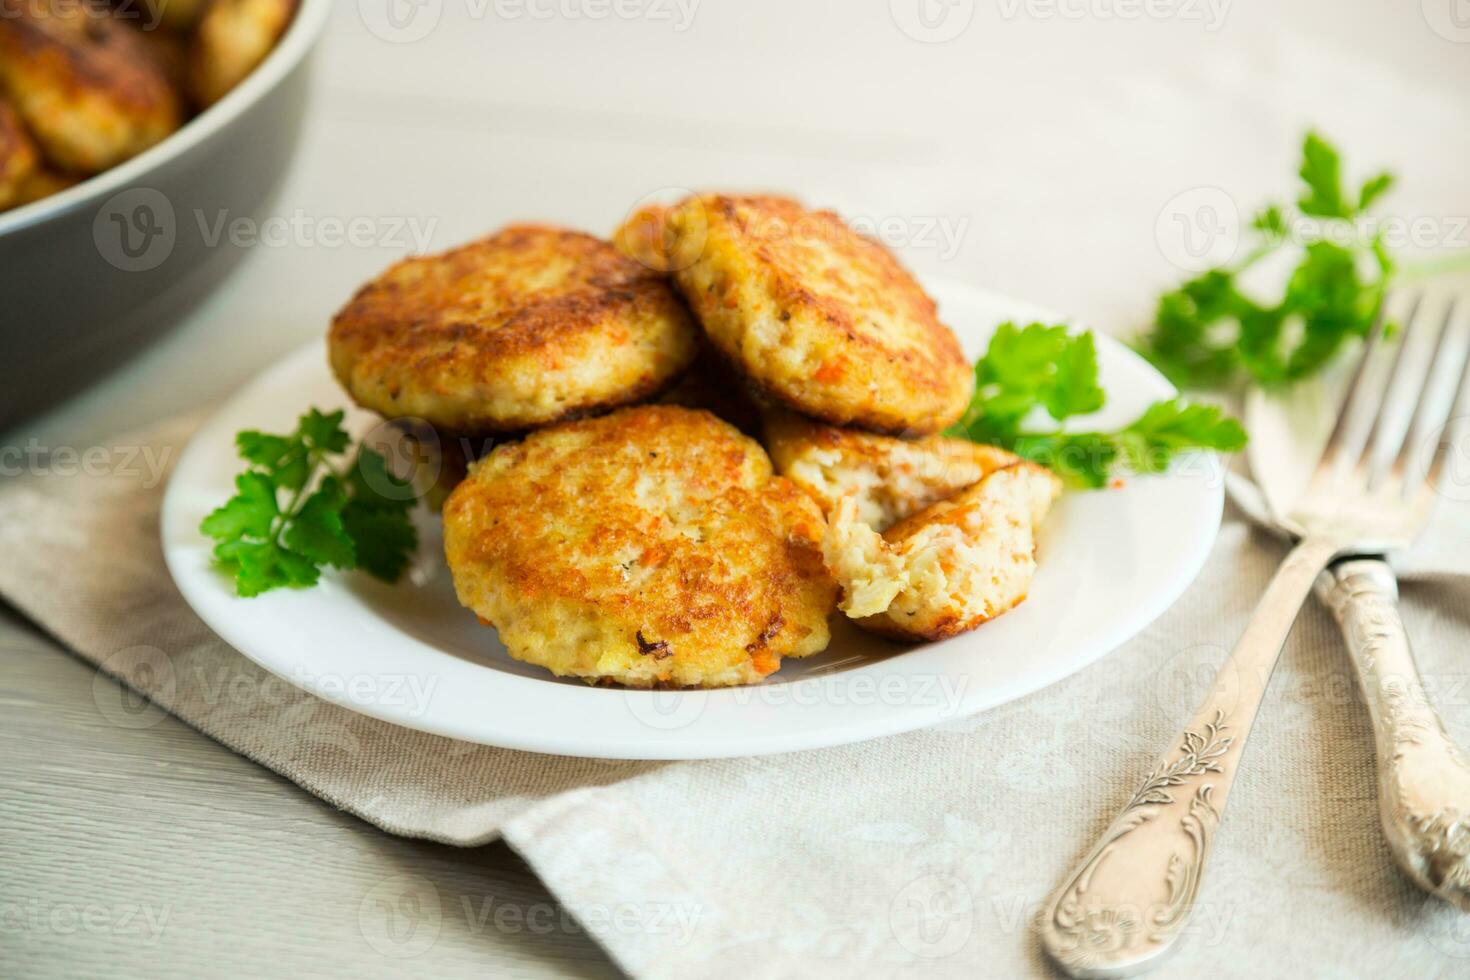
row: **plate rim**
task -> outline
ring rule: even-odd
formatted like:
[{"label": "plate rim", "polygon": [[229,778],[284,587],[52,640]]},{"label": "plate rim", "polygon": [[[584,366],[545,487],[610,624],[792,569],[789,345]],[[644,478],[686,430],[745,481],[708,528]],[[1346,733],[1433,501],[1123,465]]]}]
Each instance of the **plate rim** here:
[{"label": "plate rim", "polygon": [[[180,499],[187,489],[180,475],[189,473],[191,460],[219,435],[212,431],[231,407],[265,385],[271,377],[308,356],[320,357],[325,342],[320,338],[284,356],[232,392],[188,440],[169,479],[161,504],[159,530],[166,568],[187,604],[216,635],[260,668],[325,701],[404,728],[477,744],[550,755],[617,760],[669,761],[764,756],[850,744],[965,719],[1042,690],[1090,667],[1142,632],[1170,608],[1197,579],[1218,537],[1224,506],[1223,463],[1218,453],[1201,454],[1207,468],[1206,516],[1187,553],[1180,556],[1180,572],[1173,579],[1090,639],[1085,653],[1016,681],[981,688],[981,694],[962,698],[951,714],[938,716],[918,710],[862,715],[812,730],[743,732],[738,739],[701,737],[691,746],[672,731],[659,739],[657,727],[646,727],[642,738],[610,745],[596,733],[568,732],[554,726],[532,732],[501,730],[491,736],[427,713],[413,718],[375,701],[354,699],[347,691],[312,683],[312,677],[287,673],[277,659],[257,655],[241,617],[214,617],[193,571],[182,567],[183,556],[170,539],[183,510]],[[1079,328],[1070,318],[1048,314],[1043,308],[959,281],[925,277],[925,286],[940,294],[968,293],[975,301]],[[633,712],[667,698],[698,699],[721,695],[726,690],[662,692],[619,689]],[[1108,345],[1155,378],[1161,391],[1176,390],[1152,365],[1114,338],[1094,331],[1100,345]],[[598,689],[547,683],[539,679],[493,670],[499,682],[545,689],[554,685],[572,698]],[[880,662],[901,667],[907,650]],[[760,691],[760,685],[729,691]]]}]

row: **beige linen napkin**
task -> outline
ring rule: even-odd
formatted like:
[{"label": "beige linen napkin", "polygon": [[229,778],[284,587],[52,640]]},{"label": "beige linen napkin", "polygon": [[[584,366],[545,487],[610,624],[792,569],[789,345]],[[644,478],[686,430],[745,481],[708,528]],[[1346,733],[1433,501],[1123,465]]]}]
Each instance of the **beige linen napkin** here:
[{"label": "beige linen napkin", "polygon": [[[162,487],[137,460],[172,461],[193,424],[182,420],[120,443],[91,474],[16,477],[0,488],[0,595],[87,660],[213,738],[386,831],[467,846],[505,837],[625,970],[638,977],[739,976],[867,976],[1014,977],[1047,972],[1030,929],[1039,904],[1115,813],[1202,694],[1281,556],[1280,546],[1231,518],[1201,578],[1161,620],[1125,648],[1063,683],[1008,706],[926,731],[840,748],[770,758],[663,764],[564,759],[470,745],[398,728],[320,701],[265,673],[214,636],[182,603],[163,565],[156,526]],[[1270,694],[1225,820],[1188,943],[1159,976],[1464,976],[1470,973],[1470,928],[1448,908],[1420,894],[1393,869],[1378,836],[1370,735],[1333,623],[1314,605],[1304,613]],[[1470,743],[1470,603],[1463,592],[1441,581],[1405,588],[1405,615],[1429,684],[1452,729]],[[386,955],[413,955],[427,933],[386,930],[373,947]],[[143,723],[154,706],[103,706],[119,724]],[[411,874],[386,887],[408,891],[423,886]]]}]

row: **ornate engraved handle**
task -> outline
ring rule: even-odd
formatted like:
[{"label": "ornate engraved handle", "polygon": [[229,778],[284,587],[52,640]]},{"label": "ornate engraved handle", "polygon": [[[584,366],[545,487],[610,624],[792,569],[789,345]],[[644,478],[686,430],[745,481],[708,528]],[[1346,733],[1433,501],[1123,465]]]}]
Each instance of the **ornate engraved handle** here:
[{"label": "ornate engraved handle", "polygon": [[1421,887],[1470,913],[1470,767],[1445,729],[1423,686],[1397,606],[1398,593],[1394,574],[1383,561],[1351,559],[1321,575],[1316,589],[1341,625],[1375,729],[1379,775],[1381,821],[1390,849],[1407,874]]},{"label": "ornate engraved handle", "polygon": [[1315,580],[1339,550],[1332,540],[1309,539],[1297,545],[1278,570],[1239,641],[1188,729],[1160,760],[1080,866],[1048,900],[1040,924],[1041,939],[1050,956],[1072,977],[1126,977],[1153,967],[1171,949],[1192,914],[1220,816],[1234,780],[1245,743],[1286,638]]}]

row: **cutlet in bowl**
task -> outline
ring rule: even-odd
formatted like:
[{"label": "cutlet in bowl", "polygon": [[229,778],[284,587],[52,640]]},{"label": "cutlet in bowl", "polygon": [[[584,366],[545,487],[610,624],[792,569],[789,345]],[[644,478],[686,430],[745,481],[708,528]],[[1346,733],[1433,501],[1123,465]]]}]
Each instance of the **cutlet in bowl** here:
[{"label": "cutlet in bowl", "polygon": [[787,480],[773,476],[769,460],[758,444],[707,412],[669,406],[643,406],[552,427],[496,448],[451,495],[443,510],[446,556],[461,603],[495,627],[511,656],[562,676],[635,687],[718,687],[758,682],[778,668],[783,657],[802,657],[822,651],[829,643],[828,620],[837,592],[820,555],[824,521],[815,504]]},{"label": "cutlet in bowl", "polygon": [[[151,22],[163,27],[169,31],[182,34],[193,29],[205,9],[211,5],[211,0],[142,0],[142,4]],[[155,29],[148,33],[158,33]]]},{"label": "cutlet in bowl", "polygon": [[266,58],[289,26],[295,14],[298,0],[212,0],[197,12],[198,19],[187,69],[191,92],[202,106],[213,105],[231,91]]},{"label": "cutlet in bowl", "polygon": [[359,405],[391,418],[419,417],[445,432],[474,435],[521,431],[646,400],[670,386],[695,359],[700,338],[687,310],[664,279],[593,236],[543,225],[513,225],[490,237],[440,255],[404,260],[362,290],[335,318],[329,336],[330,361],[338,379]]},{"label": "cutlet in bowl", "polygon": [[0,84],[50,161],[69,172],[96,174],[140,153],[175,131],[182,121],[182,104],[161,67],[150,54],[140,31],[98,5],[47,0],[0,0]]},{"label": "cutlet in bowl", "polygon": [[[673,276],[712,342],[764,395],[801,413],[837,425],[893,434],[922,435],[939,431],[959,419],[973,394],[973,373],[954,334],[939,320],[935,303],[883,245],[856,232],[830,211],[810,211],[794,200],[773,196],[697,195],[669,211],[662,241]],[[625,231],[634,252],[658,238],[645,230],[637,236]]]},{"label": "cutlet in bowl", "polygon": [[39,165],[39,156],[33,142],[23,128],[19,116],[0,94],[0,209],[6,208],[21,200],[24,186],[35,173]]}]

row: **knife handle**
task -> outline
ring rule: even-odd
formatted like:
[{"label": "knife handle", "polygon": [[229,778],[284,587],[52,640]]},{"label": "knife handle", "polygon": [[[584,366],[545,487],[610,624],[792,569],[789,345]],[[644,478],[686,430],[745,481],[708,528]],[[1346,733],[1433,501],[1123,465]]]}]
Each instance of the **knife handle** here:
[{"label": "knife handle", "polygon": [[1338,563],[1320,576],[1315,589],[1340,624],[1375,731],[1381,820],[1388,844],[1398,863],[1419,886],[1470,913],[1470,765],[1447,732],[1423,685],[1400,614],[1396,578],[1386,563],[1376,559],[1355,559]]}]

